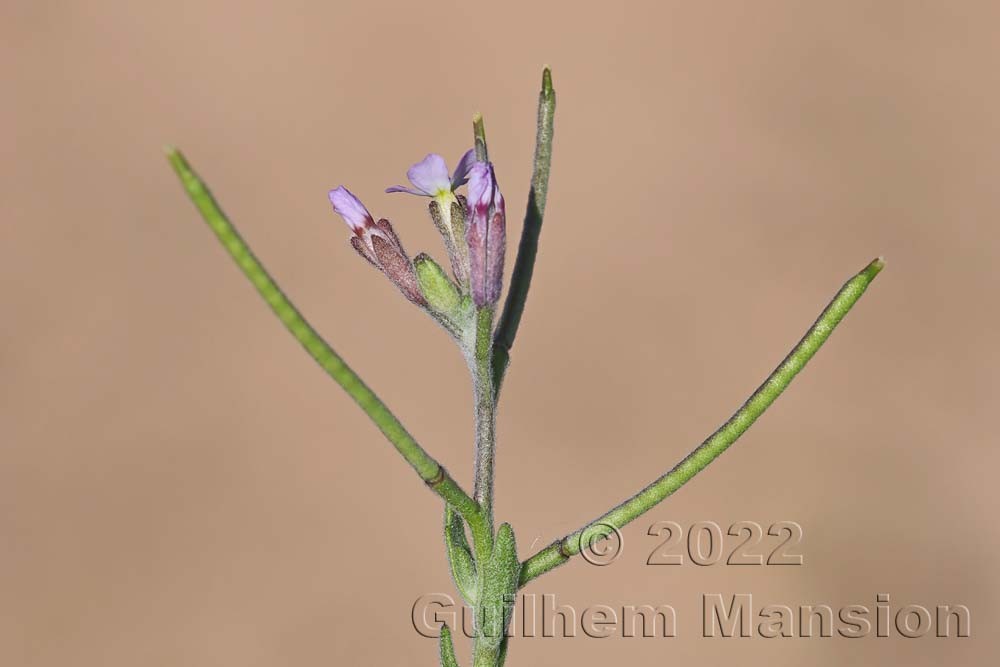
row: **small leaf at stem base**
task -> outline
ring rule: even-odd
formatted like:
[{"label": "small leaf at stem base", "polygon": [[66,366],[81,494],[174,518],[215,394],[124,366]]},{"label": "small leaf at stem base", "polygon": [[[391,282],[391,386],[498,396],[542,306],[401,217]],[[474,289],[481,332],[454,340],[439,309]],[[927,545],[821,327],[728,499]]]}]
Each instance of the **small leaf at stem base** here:
[{"label": "small leaf at stem base", "polygon": [[467,603],[474,606],[476,602],[476,591],[477,579],[476,564],[473,558],[466,535],[464,522],[459,514],[450,506],[446,506],[444,532],[447,555],[453,579],[459,591]]}]

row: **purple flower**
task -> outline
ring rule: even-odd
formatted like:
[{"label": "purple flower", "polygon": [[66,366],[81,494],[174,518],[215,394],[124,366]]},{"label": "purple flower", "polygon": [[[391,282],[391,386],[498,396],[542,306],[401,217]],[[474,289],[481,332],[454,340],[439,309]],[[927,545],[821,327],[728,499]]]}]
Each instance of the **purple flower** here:
[{"label": "purple flower", "polygon": [[404,192],[420,196],[439,197],[445,197],[449,195],[460,186],[466,183],[469,170],[475,159],[474,150],[470,149],[463,155],[458,164],[454,175],[450,177],[444,158],[438,154],[430,153],[424,159],[410,167],[407,172],[407,177],[414,187],[410,188],[402,185],[393,186],[386,189],[386,193]]},{"label": "purple flower", "polygon": [[329,198],[336,213],[342,217],[354,233],[360,237],[364,235],[365,230],[373,226],[374,222],[372,215],[356,196],[343,186],[329,192]]},{"label": "purple flower", "polygon": [[443,238],[455,278],[463,287],[468,284],[468,261],[465,236],[464,207],[464,198],[455,194],[456,189],[467,182],[469,171],[475,161],[475,152],[471,148],[461,157],[453,175],[449,175],[448,169],[443,157],[433,153],[426,155],[424,159],[408,168],[407,175],[413,187],[398,185],[387,188],[386,193],[401,192],[430,197],[429,210],[432,218]]},{"label": "purple flower", "polygon": [[468,221],[467,236],[469,252],[471,289],[474,302],[479,307],[495,304],[499,299],[501,290],[505,248],[505,203],[496,181],[492,164],[487,162],[476,162],[470,170],[468,182]]},{"label": "purple flower", "polygon": [[386,275],[410,301],[422,306],[427,304],[420,289],[414,267],[388,220],[380,219],[376,222],[361,201],[344,187],[340,186],[328,193],[335,212],[343,218],[354,234],[350,241],[352,246],[358,253]]}]

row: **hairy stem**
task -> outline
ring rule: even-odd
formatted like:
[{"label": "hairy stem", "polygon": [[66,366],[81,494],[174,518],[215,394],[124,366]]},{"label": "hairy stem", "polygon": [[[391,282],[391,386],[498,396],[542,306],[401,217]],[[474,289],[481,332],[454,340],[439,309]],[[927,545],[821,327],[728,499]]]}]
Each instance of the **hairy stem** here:
[{"label": "hairy stem", "polygon": [[370,418],[390,442],[431,489],[459,512],[475,531],[481,532],[483,523],[477,503],[454,481],[443,467],[420,446],[388,408],[307,321],[287,297],[254,254],[221,209],[205,184],[192,169],[180,151],[168,148],[167,156],[193,203],[226,250],[288,330],[327,374],[339,384]]},{"label": "hairy stem", "polygon": [[533,272],[546,203],[551,160],[556,98],[552,83],[550,70],[546,67],[543,71],[543,77],[538,106],[536,144],[533,170],[526,213],[517,255],[504,307],[494,335],[493,365],[495,393],[499,392],[510,358],[510,354],[526,303]]},{"label": "hairy stem", "polygon": [[495,455],[495,419],[496,403],[494,397],[491,359],[493,311],[492,307],[485,307],[477,310],[475,346],[471,361],[473,378],[475,409],[475,468],[474,473],[475,483],[473,497],[478,504],[483,517],[489,526],[493,526],[493,498]]},{"label": "hairy stem", "polygon": [[501,656],[502,651],[500,646],[491,645],[485,642],[479,641],[474,641],[473,648],[473,667],[501,667],[503,664]]},{"label": "hairy stem", "polygon": [[[565,562],[593,540],[607,535],[632,521],[658,504],[705,468],[740,437],[786,388],[827,339],[837,325],[855,304],[884,265],[882,258],[877,258],[845,284],[800,341],[768,378],[730,419],[671,470],[650,484],[638,493],[582,528],[547,547],[526,560],[521,570],[520,581],[521,586]],[[583,540],[585,532],[588,540]]]}]

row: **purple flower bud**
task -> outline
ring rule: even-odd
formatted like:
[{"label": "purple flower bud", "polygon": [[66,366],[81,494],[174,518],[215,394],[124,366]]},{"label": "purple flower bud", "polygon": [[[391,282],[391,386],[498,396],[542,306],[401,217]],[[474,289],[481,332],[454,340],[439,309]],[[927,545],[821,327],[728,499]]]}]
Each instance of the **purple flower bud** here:
[{"label": "purple flower bud", "polygon": [[474,152],[471,148],[460,159],[453,176],[449,176],[447,166],[443,157],[437,154],[428,154],[424,159],[410,167],[406,174],[414,188],[399,185],[386,188],[386,193],[404,192],[420,196],[436,196],[449,195],[457,188],[466,183],[468,172],[475,158]]},{"label": "purple flower bud", "polygon": [[371,226],[374,222],[372,216],[359,199],[343,186],[329,192],[329,197],[335,212],[342,217],[355,234],[361,235],[363,229]]},{"label": "purple flower bud", "polygon": [[467,235],[470,263],[470,281],[473,300],[478,307],[493,305],[498,301],[502,288],[502,279],[505,249],[505,203],[496,181],[492,163],[476,162],[470,169],[468,184],[468,224]]},{"label": "purple flower bud", "polygon": [[375,222],[365,206],[350,191],[341,186],[329,192],[329,197],[336,213],[342,216],[355,235],[350,240],[352,247],[363,257],[387,276],[411,302],[422,306],[427,304],[421,292],[413,264],[405,252],[389,221],[384,219]]}]

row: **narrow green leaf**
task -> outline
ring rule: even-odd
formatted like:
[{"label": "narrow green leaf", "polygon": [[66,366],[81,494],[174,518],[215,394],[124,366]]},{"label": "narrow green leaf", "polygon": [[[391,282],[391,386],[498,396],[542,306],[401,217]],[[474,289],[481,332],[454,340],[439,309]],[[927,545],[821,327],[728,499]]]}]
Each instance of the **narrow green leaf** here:
[{"label": "narrow green leaf", "polygon": [[500,525],[495,539],[491,559],[484,565],[480,564],[484,569],[477,612],[479,623],[477,627],[477,642],[488,648],[496,648],[501,645],[515,600],[521,566],[518,560],[515,536],[508,522]]},{"label": "narrow green leaf", "polygon": [[460,593],[468,604],[475,606],[476,600],[477,575],[475,562],[466,535],[464,522],[459,514],[450,507],[446,505],[444,533],[447,555],[453,579]]},{"label": "narrow green leaf", "polygon": [[451,632],[447,624],[444,624],[441,629],[440,642],[439,640],[440,659],[441,667],[458,667],[458,664],[453,644]]}]

